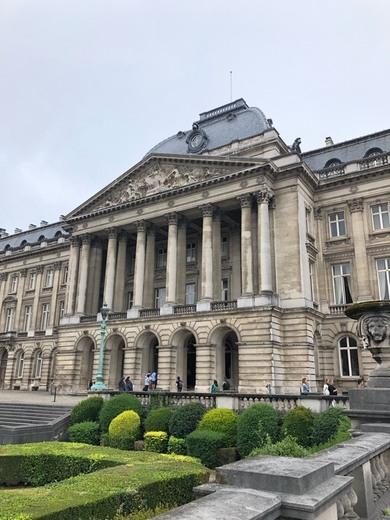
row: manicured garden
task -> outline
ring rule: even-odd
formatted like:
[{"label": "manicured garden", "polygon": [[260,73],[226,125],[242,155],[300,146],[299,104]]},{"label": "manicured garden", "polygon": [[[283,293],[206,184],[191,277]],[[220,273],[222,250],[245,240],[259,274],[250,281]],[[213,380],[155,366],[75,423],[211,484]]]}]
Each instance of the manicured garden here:
[{"label": "manicured garden", "polygon": [[[79,403],[72,411],[69,432],[69,443],[46,443],[0,447],[0,485],[10,486],[20,484],[40,487],[12,490],[2,490],[0,494],[0,518],[25,520],[30,519],[99,519],[124,518],[140,520],[153,517],[152,511],[168,509],[194,499],[192,488],[208,479],[210,469],[244,458],[259,455],[276,455],[304,457],[349,438],[350,421],[337,406],[317,415],[306,407],[297,407],[282,415],[269,404],[255,404],[241,413],[222,408],[207,410],[200,402],[168,406],[158,394],[151,395],[149,406],[144,407],[134,395],[123,393],[104,402],[101,397],[93,396]],[[142,510],[149,510],[146,516],[139,516]]]}]

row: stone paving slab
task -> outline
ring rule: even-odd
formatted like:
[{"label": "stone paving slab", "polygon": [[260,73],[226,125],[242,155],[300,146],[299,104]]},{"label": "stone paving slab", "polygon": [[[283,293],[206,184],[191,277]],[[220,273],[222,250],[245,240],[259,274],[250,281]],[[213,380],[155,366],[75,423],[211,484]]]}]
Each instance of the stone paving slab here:
[{"label": "stone paving slab", "polygon": [[88,397],[87,393],[80,395],[72,395],[59,392],[55,395],[45,391],[0,390],[0,403],[10,403],[43,404],[54,406],[74,406],[82,400]]}]

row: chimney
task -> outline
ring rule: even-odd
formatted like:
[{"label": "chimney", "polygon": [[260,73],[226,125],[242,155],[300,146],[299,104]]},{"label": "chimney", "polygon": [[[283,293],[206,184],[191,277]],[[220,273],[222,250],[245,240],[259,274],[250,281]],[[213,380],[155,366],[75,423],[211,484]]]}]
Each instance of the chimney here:
[{"label": "chimney", "polygon": [[40,226],[44,226],[48,225],[48,222],[44,220],[42,220],[41,219]]},{"label": "chimney", "polygon": [[17,234],[21,233],[22,231],[22,229],[20,228],[15,228],[14,233]]},{"label": "chimney", "polygon": [[34,224],[29,224],[28,229],[31,230],[36,228],[37,226]]},{"label": "chimney", "polygon": [[6,229],[4,228],[0,228],[0,238],[5,237],[3,236],[7,236],[6,231]]},{"label": "chimney", "polygon": [[330,137],[326,137],[325,140],[325,145],[328,146],[332,146],[334,144],[332,138]]}]

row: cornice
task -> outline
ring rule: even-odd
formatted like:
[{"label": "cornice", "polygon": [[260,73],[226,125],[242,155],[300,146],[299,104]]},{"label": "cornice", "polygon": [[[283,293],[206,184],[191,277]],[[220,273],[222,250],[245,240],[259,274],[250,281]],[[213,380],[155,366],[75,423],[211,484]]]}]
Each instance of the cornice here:
[{"label": "cornice", "polygon": [[20,259],[24,259],[39,256],[46,256],[46,253],[51,253],[57,251],[61,251],[70,249],[70,244],[68,238],[66,241],[60,244],[47,245],[43,250],[43,248],[33,249],[26,251],[15,251],[10,255],[6,255],[4,254],[0,256],[0,265],[3,264],[14,263],[12,262],[17,261]]}]

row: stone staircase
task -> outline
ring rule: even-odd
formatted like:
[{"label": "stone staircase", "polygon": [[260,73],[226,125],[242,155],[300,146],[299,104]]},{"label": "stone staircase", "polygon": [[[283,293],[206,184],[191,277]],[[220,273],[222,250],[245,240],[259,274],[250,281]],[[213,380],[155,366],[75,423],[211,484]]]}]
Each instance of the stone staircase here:
[{"label": "stone staircase", "polygon": [[72,407],[68,406],[38,404],[0,403],[0,444],[15,444],[56,440],[62,439],[69,425],[69,418]]}]

